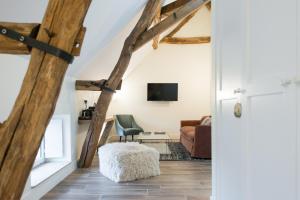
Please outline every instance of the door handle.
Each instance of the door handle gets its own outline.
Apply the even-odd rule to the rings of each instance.
[[[246,92],[246,90],[244,89],[238,88],[234,90],[234,94],[242,94]]]

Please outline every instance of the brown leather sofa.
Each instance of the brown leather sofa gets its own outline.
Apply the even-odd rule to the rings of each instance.
[[[209,120],[209,125],[205,125],[203,124],[204,120],[207,121],[207,118],[210,118],[210,116],[206,116],[199,120],[185,120],[181,121],[180,137],[180,141],[187,150],[191,155],[191,157],[201,158],[205,158],[210,159],[211,157],[211,127],[210,122]]]

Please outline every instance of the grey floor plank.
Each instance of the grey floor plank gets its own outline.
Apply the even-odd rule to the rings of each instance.
[[[160,163],[161,171],[161,175],[153,178],[140,180],[132,182],[120,183],[114,183],[101,174],[98,169],[98,159],[95,157],[92,168],[88,169],[79,169],[75,171],[41,199],[46,200],[105,200],[186,200],[208,200],[211,193],[211,162],[206,160],[200,161],[163,161]]]

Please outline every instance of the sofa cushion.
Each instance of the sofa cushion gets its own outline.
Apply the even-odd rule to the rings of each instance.
[[[138,128],[125,128],[124,130],[124,134],[125,136],[130,135],[138,135],[141,131],[142,133],[142,130]]]
[[[189,140],[192,141],[194,141],[195,133],[195,126],[185,126],[180,129],[182,136],[183,136]]]

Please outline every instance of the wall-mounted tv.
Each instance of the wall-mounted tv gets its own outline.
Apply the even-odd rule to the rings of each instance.
[[[178,83],[148,83],[147,90],[147,100],[150,101],[177,101],[178,99]]]

